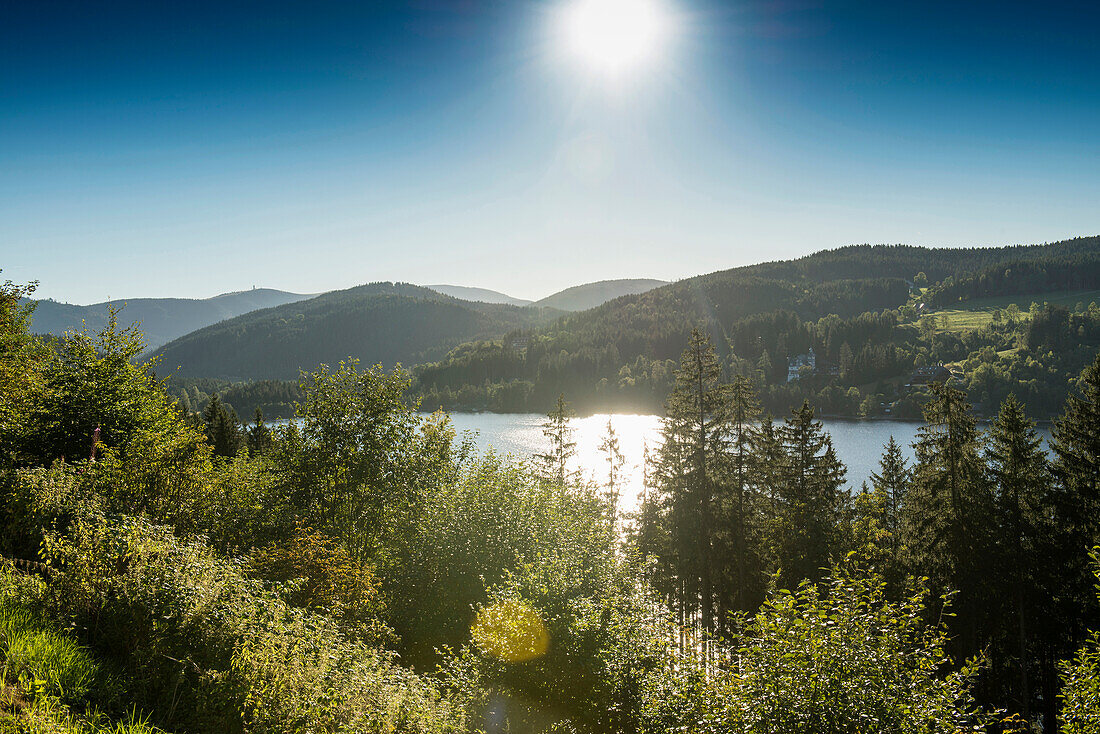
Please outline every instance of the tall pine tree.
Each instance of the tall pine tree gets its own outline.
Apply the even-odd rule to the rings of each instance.
[[[236,414],[226,407],[215,393],[203,414],[207,439],[213,447],[215,455],[226,457],[231,457],[236,455],[243,443],[243,439]]]
[[[563,485],[577,476],[577,470],[569,471],[569,463],[576,452],[576,444],[573,438],[573,430],[569,422],[576,415],[565,400],[563,394],[559,394],[554,407],[547,415],[547,419],[543,424],[543,434],[549,441],[550,447],[546,454],[537,454],[536,459],[541,463],[544,479]]]
[[[1100,354],[1093,363],[1085,369],[1079,380],[1079,394],[1069,396],[1064,414],[1054,426],[1052,448],[1055,455],[1054,472],[1066,496],[1063,504],[1062,531],[1071,534],[1080,545],[1083,556],[1090,547],[1100,544]],[[1089,581],[1087,558],[1080,563]]]
[[[724,562],[726,587],[720,595],[720,610],[749,612],[758,606],[763,594],[763,570],[760,565],[760,504],[758,494],[758,474],[757,439],[760,410],[751,380],[744,375],[735,377],[728,391],[727,433],[723,438],[726,461],[719,493],[721,526],[718,539],[726,556],[732,559],[732,564]]]
[[[780,582],[791,589],[804,579],[818,580],[830,562],[830,556],[841,549],[841,531],[847,508],[847,495],[843,488],[846,469],[838,459],[830,437],[825,431],[821,422],[814,420],[814,409],[805,401],[780,428],[778,433],[784,455],[777,488],[779,518],[776,555],[780,570]]]
[[[912,573],[929,577],[934,591],[960,590],[956,605],[959,636],[956,658],[961,659],[977,653],[980,648],[980,610],[988,593],[993,525],[992,505],[982,454],[982,440],[965,393],[946,384],[933,384],[931,399],[924,409],[925,425],[919,430],[912,484],[903,510],[907,565]]]
[[[1052,622],[1060,633],[1053,641],[1048,669],[1060,658],[1066,657],[1083,638],[1087,630],[1100,627],[1100,606],[1092,589],[1093,580],[1088,553],[1091,548],[1100,544],[1100,353],[1094,362],[1084,369],[1078,380],[1077,391],[1069,397],[1062,417],[1055,423],[1051,448],[1053,452],[1054,496],[1056,533],[1053,537],[1058,547],[1049,555],[1055,559],[1054,570],[1060,577],[1055,587],[1058,591]],[[1058,681],[1047,676],[1043,681],[1044,702],[1048,699],[1048,690],[1057,690]]]
[[[621,452],[618,436],[609,416],[606,427],[606,431],[601,441],[599,449],[604,454],[607,465],[607,490],[606,499],[612,524],[616,523],[619,499],[619,491],[622,480],[622,474],[625,458]]]
[[[721,368],[710,339],[697,329],[693,329],[688,349],[683,352],[674,388],[666,404],[666,414],[663,424],[663,442],[656,468],[657,486],[665,498],[672,543],[677,549],[677,574],[679,581],[681,614],[689,618],[697,611],[701,628],[707,632],[716,631],[715,596],[715,570],[719,561],[715,540],[716,518],[715,488],[722,461],[723,438],[728,426],[727,386],[721,383]]]
[[[996,595],[1004,601],[1005,613],[1000,618],[1013,620],[1015,644],[1009,655],[1014,655],[1018,678],[1014,697],[1024,718],[1030,721],[1031,691],[1028,669],[1031,656],[1029,637],[1034,606],[1030,593],[1040,587],[1042,581],[1036,577],[1035,555],[1042,552],[1041,539],[1046,536],[1045,518],[1050,517],[1049,478],[1046,456],[1033,424],[1026,416],[1022,405],[1011,394],[1002,405],[998,416],[991,426],[989,444],[986,454],[992,482],[1000,531],[997,536],[1001,542],[999,584],[1007,593]]]
[[[870,477],[873,490],[881,499],[883,528],[886,533],[890,560],[895,569],[900,561],[901,527],[901,515],[910,481],[910,473],[900,447],[892,435],[886,446],[877,472],[873,472]],[[891,578],[890,570],[884,569],[887,578]]]

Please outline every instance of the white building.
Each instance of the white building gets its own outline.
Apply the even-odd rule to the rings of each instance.
[[[812,371],[816,372],[816,357],[814,351],[811,347],[808,353],[800,354],[792,358],[788,358],[788,376],[787,381],[788,383],[799,379],[801,368],[806,367],[810,367]]]

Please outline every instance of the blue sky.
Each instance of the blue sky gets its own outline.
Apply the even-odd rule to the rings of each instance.
[[[565,53],[553,28],[568,0],[418,0],[409,3],[57,2],[38,0],[0,6],[0,276],[41,282],[39,295],[78,303],[137,296],[201,297],[257,285],[311,293],[378,280],[476,285],[534,299],[579,282],[618,277],[675,278],[861,242],[959,246],[1040,242],[1100,232],[1100,16],[1096,3],[878,2],[661,0],[675,29],[661,51],[634,72],[606,79]]]

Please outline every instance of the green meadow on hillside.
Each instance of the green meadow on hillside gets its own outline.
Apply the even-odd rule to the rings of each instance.
[[[1100,301],[1100,290],[1079,290],[1073,291],[1040,293],[1012,296],[999,296],[976,299],[964,302],[956,309],[939,309],[930,313],[937,319],[938,332],[957,332],[972,331],[989,326],[993,322],[995,310],[1003,311],[1013,304],[1017,306],[1022,317],[1026,317],[1032,304],[1060,306],[1073,310],[1080,306],[1086,307],[1091,303]]]

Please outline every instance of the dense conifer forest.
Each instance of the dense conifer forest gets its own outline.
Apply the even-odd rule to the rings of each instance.
[[[449,348],[468,340],[490,338],[514,329],[529,328],[550,321],[561,313],[553,309],[462,301],[422,287],[399,283],[374,283],[345,290],[335,291],[304,301],[258,310],[202,328],[167,344],[156,352],[166,373],[188,378],[211,378],[235,381],[273,379],[295,380],[303,366],[337,362],[349,355],[360,356],[370,362],[413,364],[443,356]]]
[[[750,376],[766,409],[780,415],[810,399],[825,416],[919,418],[929,393],[913,379],[919,369],[945,364],[985,418],[992,417],[1010,392],[1018,394],[1032,417],[1047,420],[1059,412],[1071,383],[1099,348],[1100,238],[1090,237],[1042,246],[977,249],[933,249],[899,246],[858,246],[817,253],[798,260],[757,265],[693,278],[635,296],[624,297],[544,326],[458,346],[444,359],[415,367],[415,391],[427,406],[454,410],[545,411],[562,391],[583,411],[617,410],[660,411],[673,386],[672,376],[678,356],[692,329],[701,326],[713,339],[724,376]],[[817,367],[791,376],[791,360],[813,350]]]
[[[169,393],[199,412],[215,393],[244,420],[260,409],[269,418],[290,418],[301,395],[297,370],[354,356],[367,363],[412,365],[412,393],[426,409],[545,412],[563,392],[578,410],[660,412],[672,389],[678,354],[695,326],[711,335],[725,377],[750,376],[764,409],[779,416],[809,400],[823,417],[919,419],[929,396],[927,373],[942,364],[953,385],[966,392],[980,418],[991,419],[1010,392],[1018,396],[1034,420],[1055,418],[1080,373],[1100,347],[1100,238],[1092,237],[1039,246],[941,250],[901,246],[857,246],[822,252],[792,261],[761,264],[708,275],[616,299],[588,311],[562,316],[559,311],[462,302],[414,286],[376,284],[241,316],[189,335],[160,350],[159,374],[170,376]],[[805,371],[790,366],[812,350],[816,365]]]
[[[729,369],[731,354],[703,329],[689,329],[668,365],[662,446],[650,456],[645,497],[637,514],[623,515],[616,504],[619,455],[614,432],[605,436],[606,482],[587,484],[569,473],[573,445],[569,395],[556,395],[545,423],[546,451],[525,464],[477,453],[456,436],[443,412],[424,418],[409,399],[413,375],[350,361],[318,366],[301,376],[296,422],[274,430],[259,418],[246,432],[214,389],[201,410],[169,395],[137,332],[110,321],[104,330],[43,341],[29,332],[28,288],[8,282],[0,292],[0,732],[616,732],[647,733],[1096,732],[1100,726],[1100,604],[1097,592],[1100,526],[1100,358],[1091,354],[1059,412],[1049,457],[1040,447],[1023,395],[997,396],[989,429],[979,428],[969,395],[951,384],[930,384],[912,466],[891,442],[870,485],[852,496],[842,489],[845,471],[811,401],[771,418],[756,374]],[[1039,308],[1022,328],[1018,314],[997,327],[1034,338],[1015,348],[1063,350],[1097,318],[1089,308],[1071,313]],[[867,331],[900,328],[893,313],[836,320]]]

